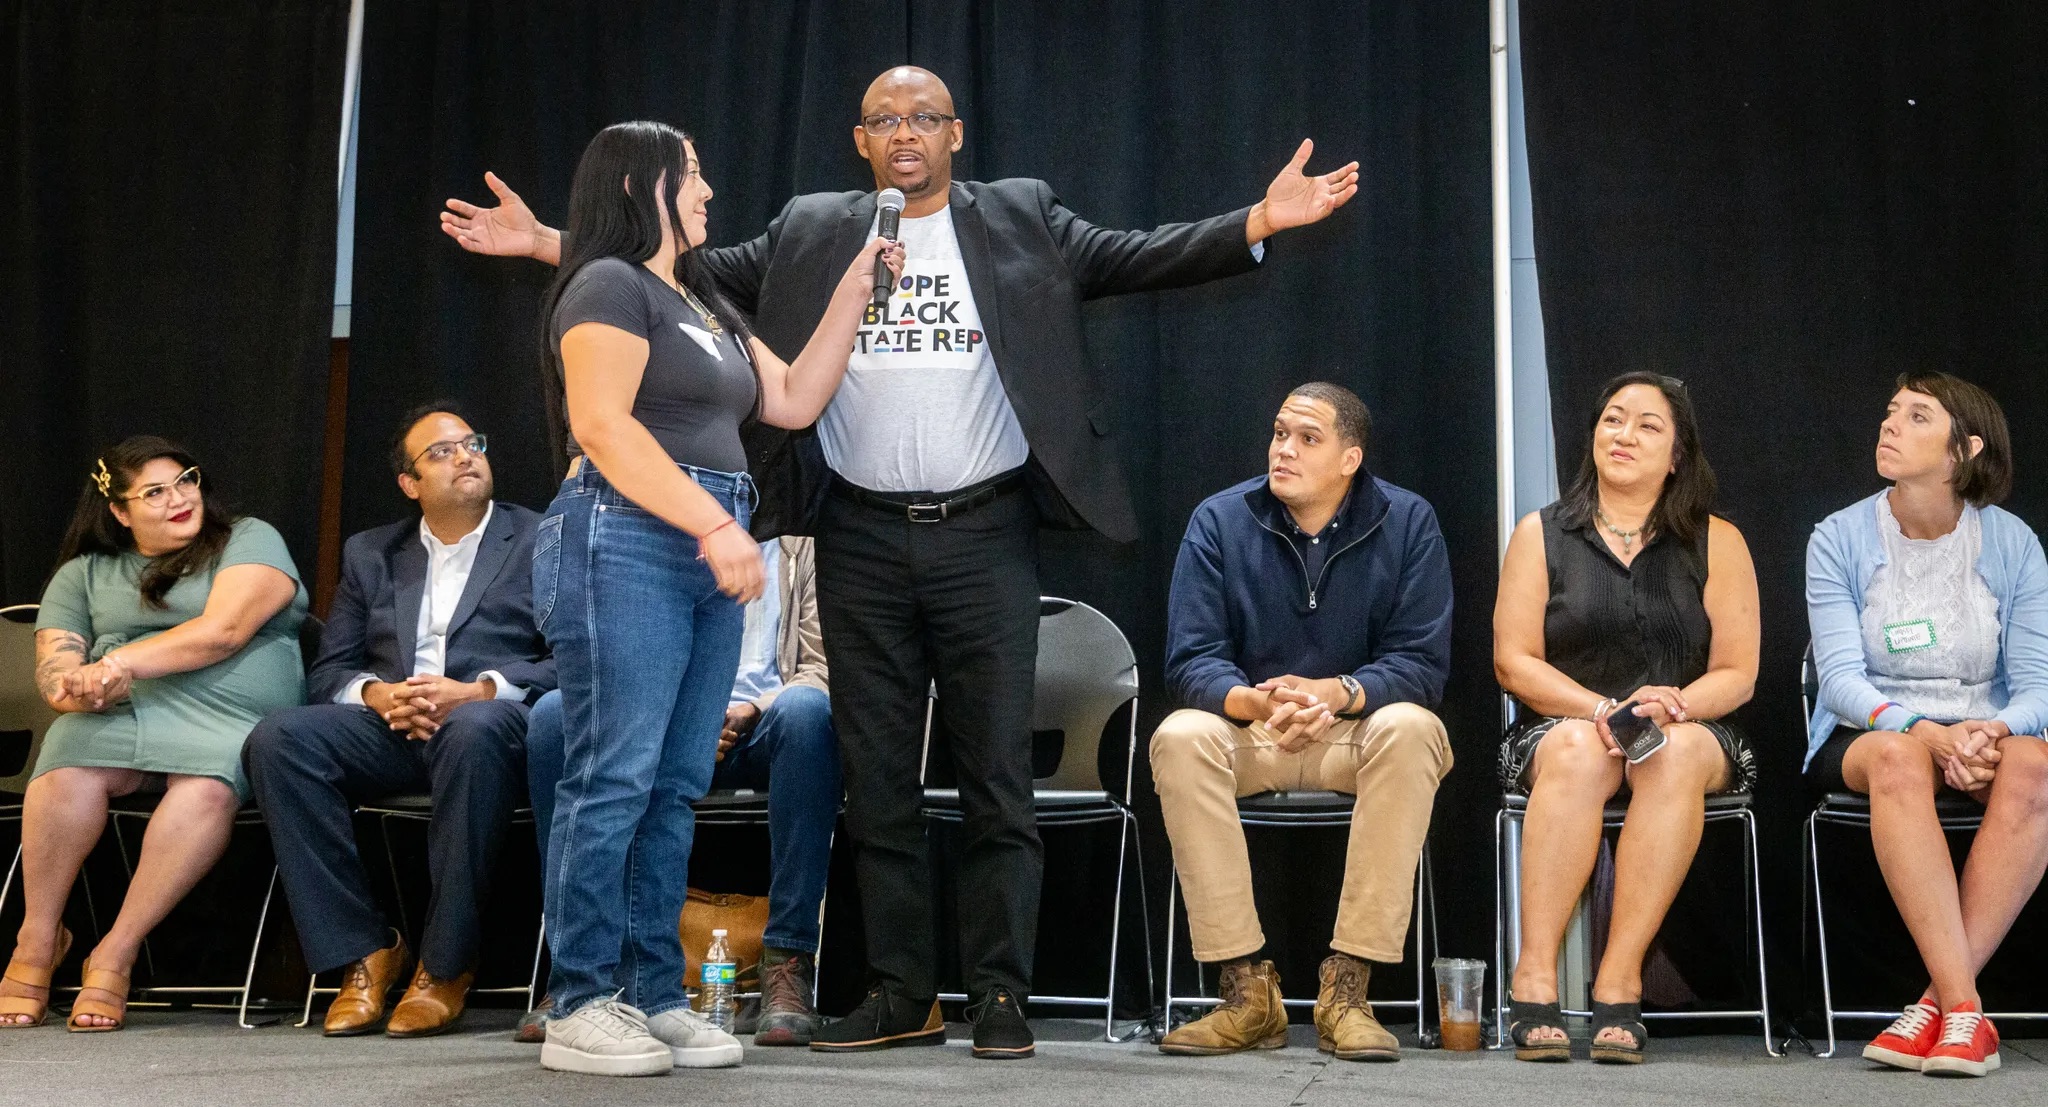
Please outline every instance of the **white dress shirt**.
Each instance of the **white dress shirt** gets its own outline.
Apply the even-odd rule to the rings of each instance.
[[[492,502],[477,527],[453,543],[441,543],[422,517],[419,536],[429,555],[428,570],[416,630],[416,648],[411,675],[445,675],[446,649],[450,622],[464,592],[495,507]],[[492,678],[497,699],[524,700],[527,690],[510,684],[497,670],[486,670],[473,679]],[[353,679],[336,697],[336,703],[363,705],[362,689],[377,677],[366,672]]]

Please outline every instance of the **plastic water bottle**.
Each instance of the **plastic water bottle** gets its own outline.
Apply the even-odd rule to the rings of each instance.
[[[731,1032],[735,1015],[736,969],[727,940],[727,930],[713,929],[711,946],[704,957],[702,967],[702,987],[705,1013],[711,1023],[721,1030]]]

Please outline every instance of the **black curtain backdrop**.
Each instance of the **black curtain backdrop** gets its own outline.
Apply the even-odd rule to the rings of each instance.
[[[1744,531],[1760,572],[1764,658],[1755,700],[1739,715],[1760,752],[1766,903],[1784,1011],[1803,998],[1789,969],[1818,974],[1801,939],[1800,822],[1811,804],[1797,777],[1805,746],[1798,671],[1808,632],[1803,603],[1803,551],[1812,527],[1829,513],[1880,488],[1871,453],[1895,373],[1912,367],[1948,368],[1986,387],[2004,404],[2018,458],[2018,484],[2007,506],[2038,528],[2048,521],[2048,484],[2040,470],[2048,327],[2048,86],[2035,59],[2048,44],[2048,19],[2032,4],[1922,5],[1897,0],[1619,7],[1523,0],[1521,25],[1536,239],[1561,470],[1575,473],[1598,384],[1617,372],[1652,367],[1688,381],[1721,482],[1723,512]],[[1825,830],[1837,1005],[1881,1009],[1908,1003],[1925,979],[1870,860],[1867,834]],[[2043,912],[2028,911],[1981,980],[1988,1003],[2038,1009]],[[1727,962],[1685,954],[1715,943],[1681,925],[1667,930],[1672,953],[1700,991]],[[1733,898],[1733,852],[1706,850],[1689,901]]]
[[[1090,356],[1120,397],[1119,430],[1146,534],[1128,547],[1079,533],[1050,536],[1042,559],[1043,590],[1098,605],[1128,633],[1142,665],[1139,779],[1154,929],[1161,927],[1168,859],[1142,743],[1171,705],[1158,695],[1169,572],[1188,513],[1207,494],[1262,470],[1270,417],[1291,384],[1326,377],[1358,389],[1378,417],[1373,469],[1436,503],[1458,576],[1457,671],[1445,709],[1461,763],[1439,798],[1436,845],[1445,943],[1470,956],[1490,946],[1487,860],[1498,711],[1487,658],[1494,558],[1484,7],[1448,19],[1435,5],[1406,2],[1322,3],[1278,17],[1248,8],[1198,12],[1179,4],[647,3],[628,17],[538,3],[440,3],[370,6],[366,36],[344,529],[354,532],[402,511],[381,452],[393,418],[414,400],[445,393],[466,401],[491,435],[501,496],[539,508],[553,494],[534,345],[545,266],[464,255],[435,224],[443,197],[485,198],[480,175],[492,167],[524,194],[545,222],[561,219],[573,163],[598,127],[624,118],[661,117],[694,133],[714,188],[712,244],[745,241],[798,192],[872,187],[850,137],[864,86],[890,64],[922,64],[948,80],[967,129],[956,178],[1043,177],[1085,218],[1117,228],[1196,218],[1255,201],[1304,135],[1318,141],[1311,171],[1362,161],[1360,195],[1326,224],[1280,237],[1263,272],[1203,289],[1101,302],[1089,308]],[[1342,834],[1254,842],[1267,930],[1293,991],[1309,995],[1334,913]],[[1099,989],[1107,914],[1078,909],[1041,939],[1039,990]],[[836,871],[827,923],[826,1010],[841,1011],[859,997],[859,927],[852,882]],[[1115,845],[1068,831],[1048,843],[1055,903],[1098,901]],[[710,834],[699,839],[698,880],[720,856],[742,858],[761,881],[754,847]]]
[[[11,493],[0,523],[0,597],[8,603],[37,601],[73,504],[99,451],[127,435],[154,431],[184,442],[205,464],[210,490],[281,529],[310,587],[318,520],[321,434],[333,286],[336,165],[348,0],[273,0],[262,2],[28,0],[0,17],[1,160],[7,167],[0,206],[0,422],[0,465]]]

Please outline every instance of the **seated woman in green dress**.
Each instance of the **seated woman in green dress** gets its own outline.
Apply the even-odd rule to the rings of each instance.
[[[47,1014],[49,976],[71,945],[59,917],[81,865],[106,826],[109,800],[141,790],[161,791],[120,915],[85,962],[81,991],[66,1027],[73,1031],[114,1031],[124,1024],[129,972],[145,936],[218,860],[227,844],[234,814],[249,795],[238,756],[246,736],[264,713],[303,702],[303,668],[296,637],[309,603],[282,537],[267,522],[229,517],[218,495],[206,496],[194,458],[166,439],[137,435],[98,458],[43,596],[36,632],[38,691],[60,715],[47,731],[24,804],[23,855],[24,918],[0,994],[0,1030],[41,1025]]]

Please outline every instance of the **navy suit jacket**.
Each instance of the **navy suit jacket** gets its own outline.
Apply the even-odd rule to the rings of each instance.
[[[320,653],[307,678],[309,703],[330,703],[355,678],[366,673],[381,682],[399,682],[412,674],[417,645],[417,626],[426,583],[428,558],[416,517],[353,535],[344,546],[342,578],[321,637]],[[450,623],[444,675],[465,682],[494,669],[512,684],[527,690],[527,703],[557,686],[556,667],[547,644],[536,627],[532,611],[531,560],[538,513],[500,500],[495,505],[471,572]]]

